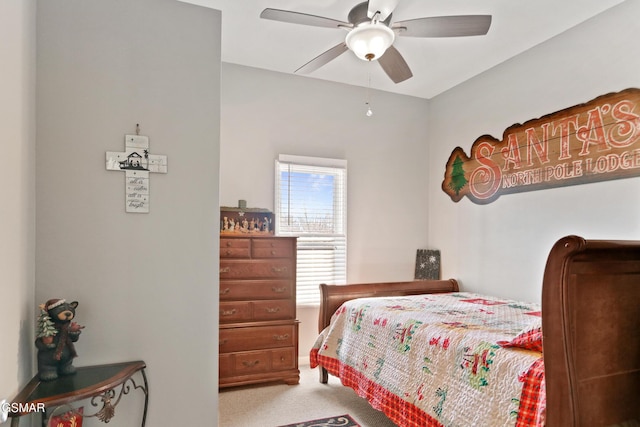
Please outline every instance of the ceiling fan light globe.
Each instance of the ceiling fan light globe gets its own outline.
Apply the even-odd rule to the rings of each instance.
[[[366,22],[358,26],[349,32],[346,37],[345,42],[349,49],[353,51],[358,58],[369,61],[380,58],[389,47],[393,44],[395,37],[395,33],[387,26],[378,22]]]

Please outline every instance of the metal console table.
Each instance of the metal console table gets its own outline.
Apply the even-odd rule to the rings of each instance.
[[[12,402],[17,407],[26,409],[36,407],[44,407],[45,411],[42,415],[42,427],[47,426],[49,416],[58,408],[69,405],[74,402],[90,398],[91,405],[96,408],[101,405],[100,409],[94,414],[82,414],[85,418],[95,417],[107,424],[115,414],[115,409],[123,395],[129,394],[132,390],[141,389],[144,394],[144,406],[141,426],[145,427],[149,393],[148,383],[145,372],[146,364],[142,361],[132,361],[120,363],[82,367],[78,367],[75,375],[63,376],[55,380],[47,382],[40,381],[37,375],[26,385]],[[11,427],[18,427],[21,416],[30,412],[10,412],[8,416],[12,417]],[[144,384],[137,384],[133,377],[138,371],[141,375]]]

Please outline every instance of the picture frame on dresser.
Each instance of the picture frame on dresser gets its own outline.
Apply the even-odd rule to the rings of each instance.
[[[298,322],[296,314],[296,262],[297,238],[276,236],[268,234],[221,233],[220,237],[219,374],[219,388],[279,381],[292,385],[299,383],[298,350]]]

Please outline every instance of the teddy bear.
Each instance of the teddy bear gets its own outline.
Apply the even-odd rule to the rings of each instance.
[[[37,358],[38,364],[38,375],[41,381],[51,381],[57,379],[59,375],[72,375],[76,373],[76,369],[72,363],[77,354],[73,343],[78,341],[81,331],[84,327],[71,320],[75,318],[76,309],[78,305],[77,301],[68,303],[63,299],[50,299],[44,304],[40,304],[41,314],[39,321],[39,329],[35,344],[38,350]]]

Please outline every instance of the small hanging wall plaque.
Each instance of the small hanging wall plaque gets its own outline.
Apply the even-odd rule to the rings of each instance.
[[[149,139],[147,136],[137,135],[125,135],[125,152],[106,152],[106,169],[114,171],[125,171],[125,204],[126,212],[131,213],[149,213],[149,173],[167,173],[167,156],[163,155],[153,155],[149,154]]]

